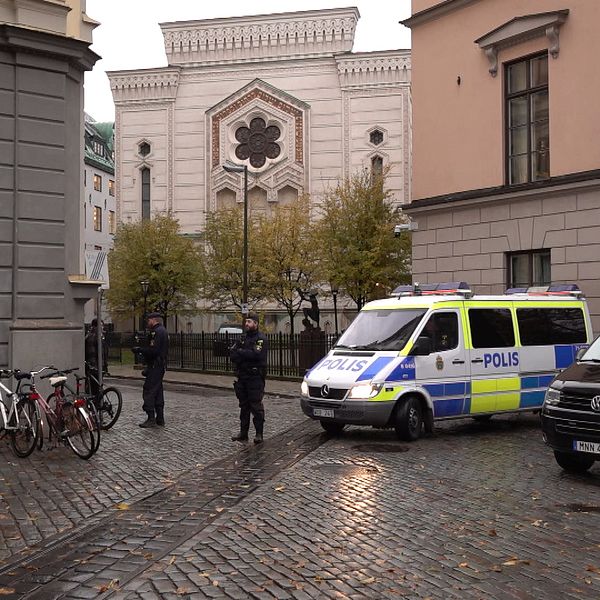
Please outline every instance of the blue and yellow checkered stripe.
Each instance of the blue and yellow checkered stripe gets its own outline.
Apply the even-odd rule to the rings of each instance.
[[[554,377],[553,373],[536,376],[514,377],[443,383],[427,384],[423,386],[433,400],[435,418],[444,417],[535,408],[542,405],[546,389]]]

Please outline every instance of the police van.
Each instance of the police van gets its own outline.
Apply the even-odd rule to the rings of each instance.
[[[318,420],[329,434],[339,434],[347,424],[393,427],[401,440],[416,440],[424,431],[432,432],[434,420],[470,417],[483,420],[499,413],[540,410],[546,389],[557,373],[573,362],[580,348],[587,347],[593,338],[589,312],[584,297],[576,285],[564,284],[538,288],[512,288],[502,295],[473,295],[465,282],[397,287],[392,297],[367,303],[329,353],[307,372],[302,383],[302,409],[307,416]]]

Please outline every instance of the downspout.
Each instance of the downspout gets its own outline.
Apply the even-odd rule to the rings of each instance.
[[[11,317],[13,325],[16,319],[17,307],[17,270],[18,266],[17,253],[18,228],[17,175],[18,160],[17,141],[18,126],[17,119],[18,112],[17,111],[18,106],[17,95],[19,75],[19,71],[17,67],[16,53],[15,52],[14,75],[14,89],[13,112],[14,117],[13,138],[13,220],[12,261],[11,284],[12,293],[11,298]],[[13,368],[10,349],[11,345],[11,338],[9,335],[9,344],[8,367]]]

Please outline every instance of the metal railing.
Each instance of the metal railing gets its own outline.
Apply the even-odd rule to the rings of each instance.
[[[283,333],[266,334],[268,341],[268,376],[290,379],[301,379],[307,370],[323,358],[335,343],[337,336],[318,330],[311,330],[292,335]],[[233,373],[233,368],[229,356],[229,349],[239,337],[239,334],[203,332],[199,333],[169,333],[168,369],[184,370],[214,373]],[[123,333],[111,332],[106,335],[109,351],[109,362],[121,363],[134,360],[130,348],[143,342],[144,333]]]

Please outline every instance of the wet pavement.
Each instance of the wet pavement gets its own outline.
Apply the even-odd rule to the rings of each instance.
[[[233,443],[228,438],[237,428],[237,405],[228,381],[211,388],[170,384],[167,396],[167,426],[163,429],[140,430],[140,389],[136,382],[120,380],[126,404],[116,427],[104,435],[98,455],[83,462],[64,447],[16,460],[4,439],[0,443],[0,597],[48,600],[56,598],[165,599],[190,598],[516,598],[600,598],[600,544],[597,533],[600,522],[600,464],[586,477],[563,474],[541,440],[538,417],[532,415],[495,418],[485,425],[466,420],[437,425],[434,435],[411,444],[397,442],[392,431],[351,428],[339,439],[328,439],[317,423],[304,419],[292,384],[267,397],[267,441],[260,446]]]

